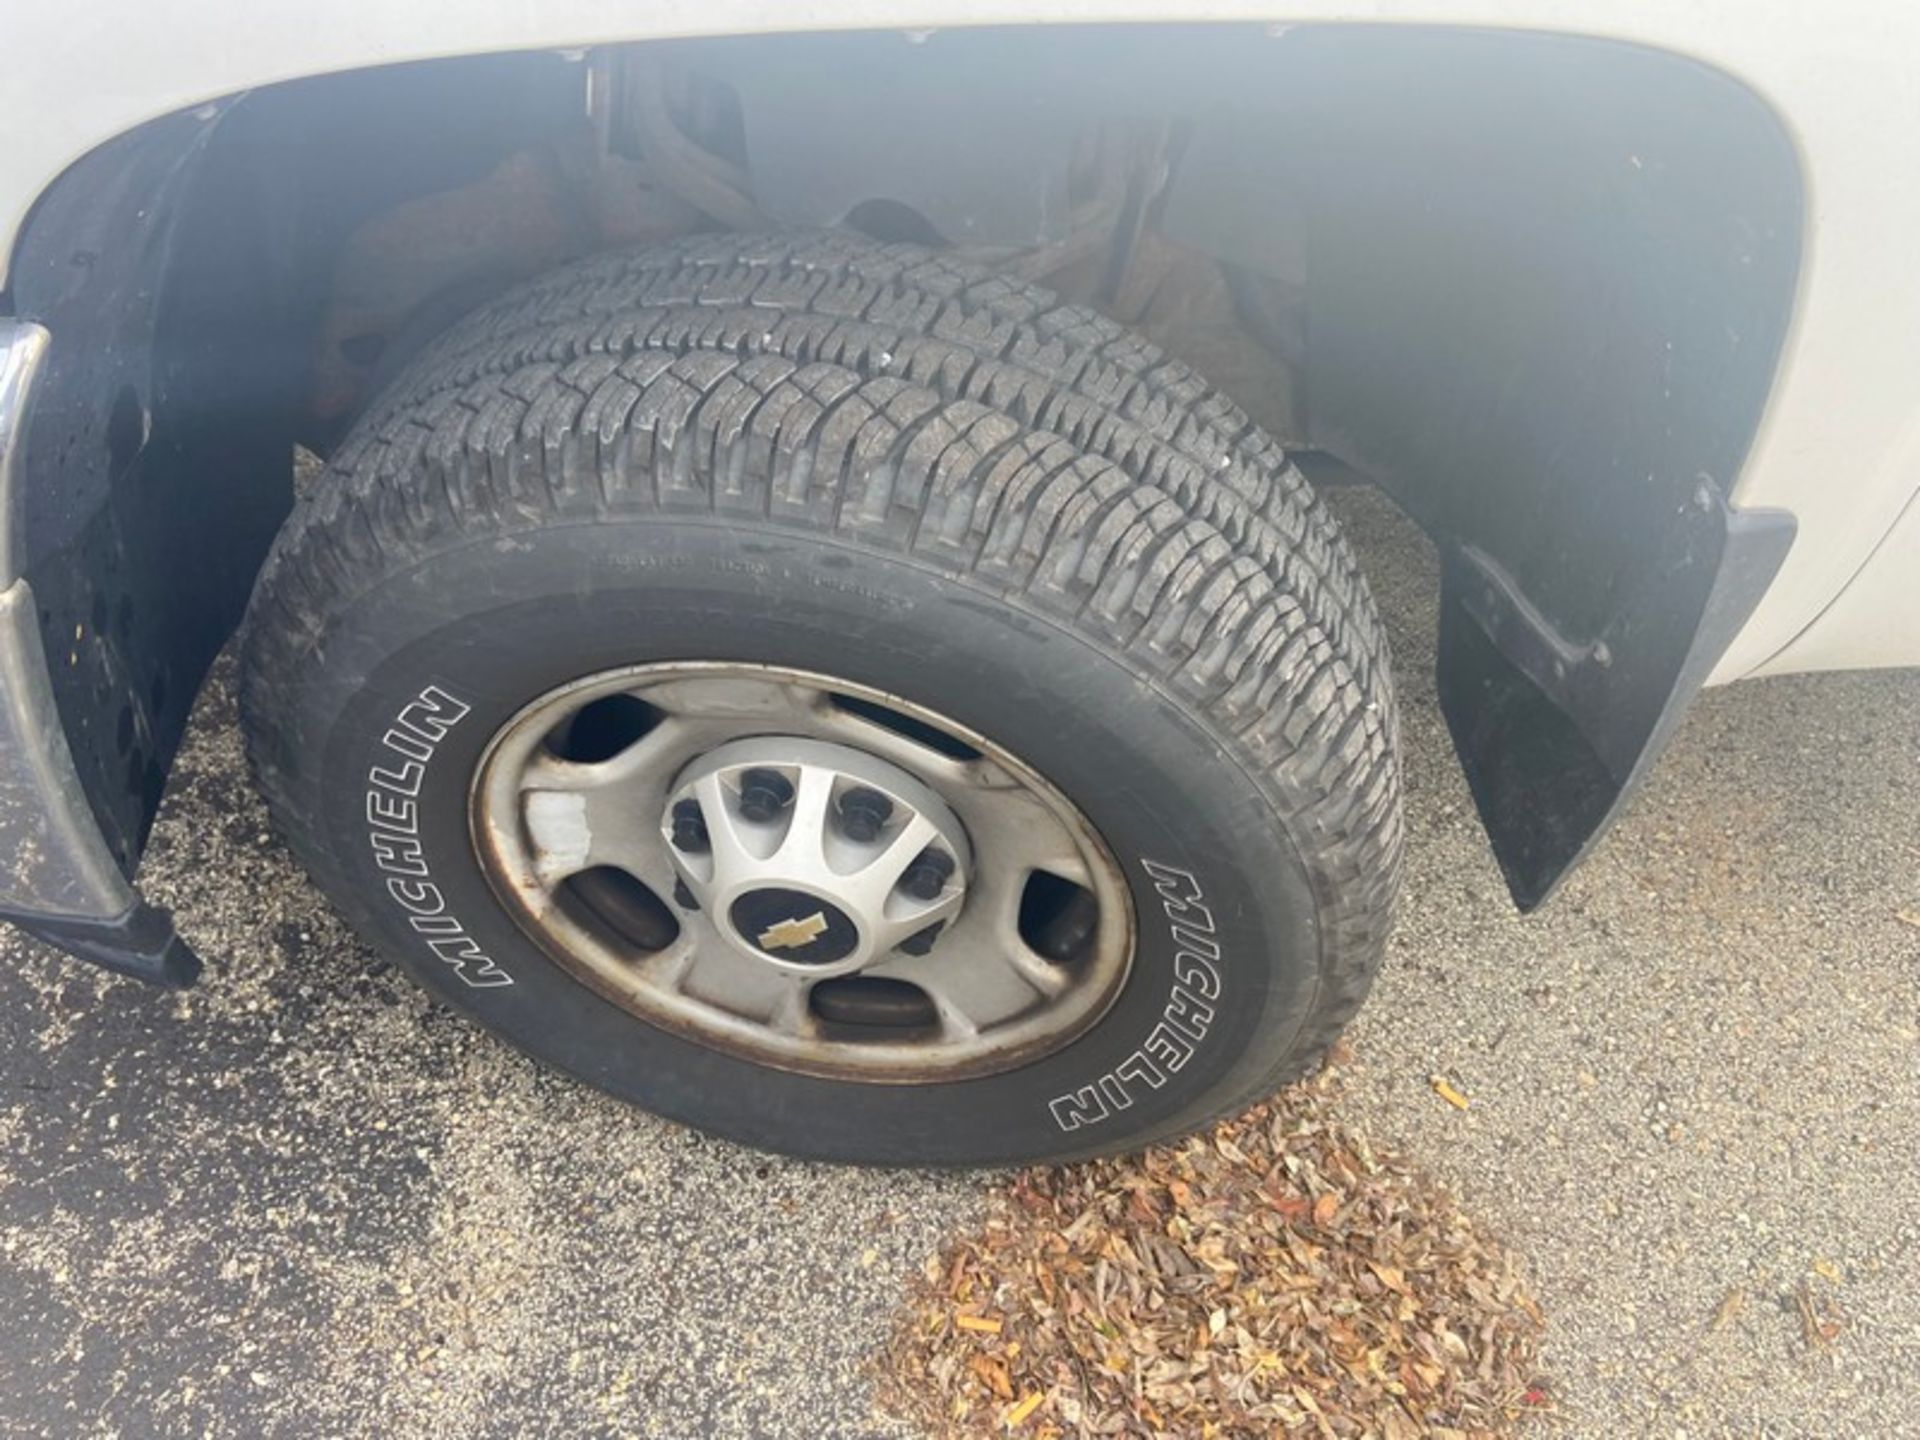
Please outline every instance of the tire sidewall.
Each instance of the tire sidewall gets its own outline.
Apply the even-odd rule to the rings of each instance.
[[[276,756],[311,820],[301,844],[311,868],[362,929],[431,989],[533,1054],[667,1117],[766,1148],[829,1159],[899,1163],[993,1163],[1105,1153],[1183,1130],[1243,1097],[1286,1056],[1317,995],[1321,948],[1310,881],[1273,802],[1190,710],[1110,649],[975,581],[818,535],[688,517],[604,518],[489,535],[415,561],[333,615],[298,670],[297,694],[277,698]],[[587,988],[549,959],[496,900],[469,835],[468,788],[494,734],[530,701],[559,686],[620,666],[678,660],[764,663],[817,671],[904,696],[991,738],[1040,772],[1077,804],[1116,854],[1133,900],[1137,944],[1129,976],[1105,1017],[1068,1047],[1011,1071],[973,1079],[888,1085],[837,1081],[758,1066],[652,1025]],[[396,874],[393,844],[377,854],[372,836],[412,824],[418,863]],[[443,722],[421,730],[406,717],[423,695]]]

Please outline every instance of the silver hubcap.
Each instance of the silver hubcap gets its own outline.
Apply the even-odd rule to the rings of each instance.
[[[927,952],[963,903],[970,850],[958,821],[936,794],[897,767],[849,747],[781,736],[725,744],[682,773],[662,828],[679,875],[724,936],[749,958],[824,977],[855,973],[919,936]]]
[[[523,929],[576,978],[650,1021],[764,1064],[846,1078],[897,1082],[988,1073],[1037,1059],[1083,1033],[1114,999],[1132,958],[1132,911],[1111,853],[1076,808],[1038,774],[987,739],[896,697],[811,673],[744,665],[681,663],[625,668],[566,686],[529,705],[497,734],[475,777],[473,835],[496,891]]]

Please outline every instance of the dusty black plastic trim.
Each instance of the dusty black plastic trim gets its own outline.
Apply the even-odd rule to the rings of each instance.
[[[1694,514],[1682,518],[1651,582],[1628,597],[1601,637],[1582,648],[1539,632],[1540,616],[1501,591],[1471,547],[1452,547],[1444,557],[1438,695],[1469,783],[1514,899],[1523,912],[1536,908],[1591,849],[1644,777],[1721,654],[1749,615],[1787,553],[1796,529],[1791,515],[1773,510],[1734,511],[1704,486]]]
[[[240,193],[208,194],[199,189],[218,126],[215,112],[156,121],[84,158],[42,199],[16,253],[11,298],[18,321],[39,334],[29,407],[18,403],[0,495],[5,521],[5,602],[0,614],[0,680],[8,699],[0,732],[0,776],[8,806],[0,817],[0,915],[75,955],[114,971],[172,987],[192,984],[200,964],[175,933],[168,913],[141,900],[130,880],[199,682],[242,609],[259,556],[288,506],[290,449],[281,395],[290,355],[274,346],[254,212]]]
[[[190,988],[201,972],[201,961],[177,934],[169,912],[142,901],[125,914],[109,920],[62,919],[0,911],[0,919],[11,920],[36,938],[108,970],[172,989]]]
[[[300,361],[277,324],[265,223],[240,166],[213,163],[223,144],[217,115],[173,116],[113,141],[74,165],[41,200],[14,258],[12,298],[18,314],[50,333],[9,503],[18,571],[34,587],[50,682],[74,768],[110,853],[124,874],[133,873],[200,680],[242,612],[259,559],[291,503],[290,379]]]

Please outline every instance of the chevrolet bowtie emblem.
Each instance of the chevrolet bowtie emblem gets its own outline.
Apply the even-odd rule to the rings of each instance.
[[[817,911],[809,916],[784,920],[770,926],[758,935],[758,944],[765,949],[793,949],[809,944],[828,929],[829,923],[824,911]]]

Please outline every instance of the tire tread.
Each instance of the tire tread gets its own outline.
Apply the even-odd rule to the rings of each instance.
[[[644,251],[603,255],[539,278],[453,326],[370,408],[282,532],[258,580],[243,640],[242,702],[255,774],[282,828],[303,851],[293,764],[272,738],[288,728],[279,710],[336,614],[397,569],[444,548],[566,517],[711,513],[912,558],[1076,629],[1206,720],[1279,810],[1312,878],[1321,919],[1320,995],[1283,1063],[1217,1113],[1315,1065],[1363,999],[1383,951],[1404,848],[1387,646],[1362,575],[1330,515],[1281,447],[1194,372],[1115,323],[1030,286],[924,250],[812,235],[704,238]]]

